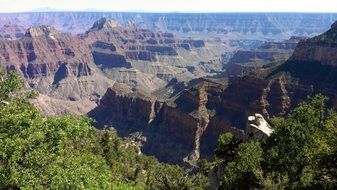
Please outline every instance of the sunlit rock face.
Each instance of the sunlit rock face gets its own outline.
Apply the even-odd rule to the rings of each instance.
[[[38,90],[42,94],[41,102],[37,103],[44,110],[46,114],[59,114],[64,113],[83,114],[89,111],[88,109],[77,107],[75,102],[67,102],[70,101],[79,101],[76,103],[82,103],[92,108],[95,106],[95,102],[106,90],[114,82],[103,76],[95,65],[91,50],[87,44],[79,37],[67,34],[57,31],[54,27],[48,26],[32,26],[27,29],[24,36],[18,39],[9,40],[7,39],[0,40],[0,68],[7,71],[15,70],[26,79],[26,87]],[[56,103],[61,101],[63,105]]]

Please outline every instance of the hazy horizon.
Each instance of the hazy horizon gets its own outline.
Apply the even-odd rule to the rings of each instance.
[[[23,12],[41,12],[64,11],[110,12],[168,12],[191,13],[236,13],[248,13],[271,12],[280,13],[284,12],[307,13],[337,13],[337,1],[329,0],[313,1],[295,0],[248,0],[230,0],[209,0],[205,1],[197,0],[172,0],[168,1],[150,0],[72,0],[74,1],[61,0],[0,0],[1,5],[0,10],[1,13]]]

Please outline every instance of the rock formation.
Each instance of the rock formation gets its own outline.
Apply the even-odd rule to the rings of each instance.
[[[315,37],[304,40],[299,43],[296,49],[296,50],[291,58],[291,61],[308,62],[318,62],[322,65],[326,66],[336,66],[337,64],[336,62],[337,58],[336,53],[337,49],[336,45],[337,41],[337,24],[336,21],[333,25],[332,23],[331,29],[322,34]]]
[[[94,23],[91,29],[84,34],[77,36],[60,32],[53,27],[44,25],[29,27],[22,38],[13,40],[0,39],[0,68],[6,70],[18,70],[26,80],[28,86],[53,99],[77,101],[86,100],[96,101],[105,93],[106,89],[116,82],[124,83],[134,89],[146,89],[147,94],[162,87],[174,77],[178,77],[182,80],[188,80],[215,72],[219,72],[222,64],[220,59],[214,60],[217,69],[202,70],[196,66],[201,62],[207,62],[214,54],[205,55],[209,50],[206,46],[204,41],[190,39],[186,40],[180,39],[171,33],[161,32],[153,32],[149,30],[137,28],[131,21],[122,26],[117,22],[102,18]],[[56,107],[54,112],[44,106],[49,104],[38,104],[50,113],[62,113],[61,108],[67,113],[71,107]],[[78,113],[75,107],[73,113]],[[190,60],[193,54],[194,59]]]
[[[219,135],[224,132],[233,132],[240,138],[247,138],[244,131],[247,124],[247,117],[259,112],[267,119],[272,116],[284,115],[301,102],[305,101],[317,93],[322,93],[332,98],[331,105],[336,105],[336,87],[335,78],[336,70],[333,65],[334,61],[334,56],[323,57],[314,52],[323,46],[331,54],[335,51],[334,40],[334,34],[335,24],[330,30],[321,36],[303,40],[288,61],[275,68],[264,78],[259,78],[250,76],[238,77],[231,79],[227,83],[222,80],[213,78],[200,80],[186,84],[182,84],[176,81],[165,88],[173,93],[164,93],[158,90],[156,94],[169,99],[159,101],[142,97],[142,101],[147,100],[147,106],[142,106],[147,110],[142,122],[127,116],[129,121],[120,122],[112,117],[118,113],[131,113],[141,109],[133,104],[127,102],[128,111],[123,111],[125,107],[108,106],[109,104],[102,103],[90,114],[99,121],[102,121],[101,125],[119,123],[116,129],[124,131],[125,126],[133,126],[132,131],[142,131],[147,138],[142,148],[142,152],[155,156],[162,161],[177,163],[183,162],[193,165],[198,158],[206,158],[212,155]],[[109,95],[109,101],[114,101],[114,105],[122,105],[122,103],[116,103],[115,101],[130,102],[139,100],[133,96],[125,96],[121,99]],[[300,54],[303,52],[312,54],[313,60],[310,60]],[[301,47],[311,47],[312,51],[303,51]],[[324,39],[330,39],[328,44]],[[99,113],[108,113],[105,116]],[[157,109],[149,109],[153,106]],[[114,110],[109,113],[109,109]]]
[[[82,37],[87,43],[91,45],[95,64],[97,64],[109,78],[118,82],[127,84],[136,89],[147,89],[150,93],[162,87],[174,77],[187,81],[196,78],[214,74],[222,71],[221,53],[213,53],[203,40],[185,39],[181,39],[171,33],[165,32],[154,32],[148,29],[143,29],[135,26],[133,22],[128,22],[123,25],[105,18],[102,18],[94,23],[92,27]],[[204,63],[209,67],[199,67],[200,63]],[[219,48],[225,48],[225,46]]]
[[[269,124],[264,118],[261,114],[256,113],[256,114],[247,118],[250,123],[249,126],[250,127],[246,130],[250,130],[256,138],[262,138],[266,136],[270,136],[273,131],[272,127]]]
[[[26,78],[30,87],[37,89],[42,93],[47,95],[51,95],[56,98],[77,100],[83,97],[93,97],[104,92],[107,87],[111,85],[110,81],[99,74],[100,71],[93,65],[93,59],[89,48],[80,38],[64,34],[59,32],[53,28],[48,26],[40,26],[36,27],[30,27],[27,31],[24,38],[16,40],[0,40],[0,56],[1,68],[7,70],[15,70],[20,71],[22,75]]]

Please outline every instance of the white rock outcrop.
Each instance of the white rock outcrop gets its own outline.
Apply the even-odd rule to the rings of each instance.
[[[254,128],[257,129],[263,133],[268,136],[270,136],[270,135],[273,131],[272,127],[271,127],[261,114],[257,113],[256,112],[254,116],[248,116],[249,126]]]

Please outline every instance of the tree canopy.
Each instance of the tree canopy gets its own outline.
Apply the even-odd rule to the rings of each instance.
[[[59,117],[47,117],[42,115],[39,110],[30,104],[28,99],[35,94],[22,89],[22,80],[12,71],[7,77],[1,74],[0,89],[0,188],[1,189],[124,189],[136,190],[141,189],[195,189],[199,188],[200,183],[194,184],[196,177],[187,175],[181,167],[159,163],[155,158],[139,154],[135,146],[129,146],[128,142],[118,137],[114,129],[97,130],[91,125],[92,120],[86,117],[79,117],[66,115]]]
[[[219,139],[218,148],[216,152],[217,160],[216,165],[218,170],[222,170],[224,174],[219,180],[218,188],[231,189],[333,189],[337,187],[337,114],[335,110],[326,108],[327,98],[321,95],[316,95],[309,103],[302,103],[285,118],[272,118],[272,124],[274,131],[271,136],[265,139],[241,142],[230,134],[223,134]]]

